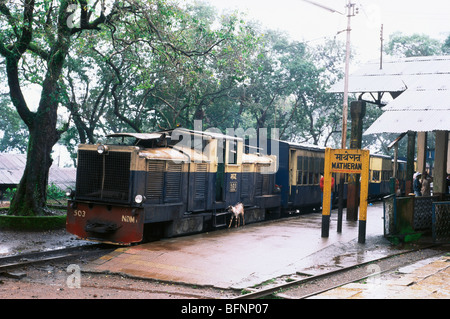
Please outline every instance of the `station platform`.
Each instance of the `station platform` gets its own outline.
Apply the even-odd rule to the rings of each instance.
[[[311,297],[308,299],[450,299],[450,256],[441,256],[427,259],[426,259],[408,266],[399,268],[396,273],[384,276],[375,276],[362,283],[351,283],[342,286]],[[288,298],[295,299],[295,295],[291,294]]]
[[[362,244],[358,243],[358,221],[345,221],[345,209],[341,234],[337,232],[337,210],[332,211],[328,238],[321,238],[321,213],[314,213],[247,225],[243,227],[226,229],[189,236],[167,239],[134,246],[120,248],[88,264],[83,270],[124,274],[135,277],[221,288],[240,289],[250,287],[281,276],[299,273],[313,275],[399,253],[408,248],[392,245],[383,235],[383,203],[377,203],[368,206],[366,236],[366,242]]]

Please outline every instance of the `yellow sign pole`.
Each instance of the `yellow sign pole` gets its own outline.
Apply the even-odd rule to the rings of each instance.
[[[331,164],[331,149],[326,147],[325,154],[324,180],[323,192],[322,215],[322,237],[329,237],[329,230],[331,210],[331,183],[332,179]]]
[[[331,206],[331,193],[332,173],[352,173],[361,174],[360,205],[358,243],[365,243],[367,212],[368,184],[369,184],[369,165],[370,153],[368,150],[354,149],[334,149],[326,148],[325,153],[324,182],[322,210],[322,237],[328,237],[329,233]]]
[[[360,193],[360,201],[359,226],[358,243],[365,243],[366,233],[367,209],[368,196],[369,174],[369,167],[370,155],[369,151],[363,151],[362,155],[363,157],[363,163],[364,163],[361,174]]]

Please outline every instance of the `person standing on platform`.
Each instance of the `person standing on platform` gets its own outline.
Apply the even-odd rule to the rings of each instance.
[[[431,196],[430,185],[432,181],[432,179],[428,174],[426,171],[424,171],[422,176],[422,180],[421,182],[422,186],[421,190],[422,196]]]
[[[413,189],[415,196],[422,196],[421,190],[422,186],[420,179],[421,178],[421,174],[422,173],[418,172],[414,174]]]

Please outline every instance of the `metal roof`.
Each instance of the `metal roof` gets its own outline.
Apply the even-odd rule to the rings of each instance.
[[[435,90],[437,89],[418,90],[408,89],[395,99],[387,104],[383,109],[384,111],[405,110],[450,110],[450,90]]]
[[[383,133],[403,133],[408,131],[421,132],[429,132],[438,130],[442,130],[446,131],[450,130],[450,110],[436,110],[438,111],[430,110],[420,111],[398,110],[396,111],[387,111],[380,116],[364,133],[364,135]]]
[[[164,134],[162,133],[156,132],[158,133],[115,133],[107,135],[107,137],[133,137],[137,139],[148,140],[154,139],[158,139]]]
[[[450,89],[450,56],[428,56],[426,57],[417,57],[387,60],[383,64],[382,69],[380,69],[379,61],[370,61],[364,64],[357,70],[349,75],[349,93],[382,92],[397,92],[404,91],[408,89],[424,89],[428,88],[445,89]],[[332,86],[328,92],[333,93],[340,93],[344,91],[344,81],[342,80]]]
[[[175,134],[175,135],[184,133],[189,134],[200,135],[204,137],[211,138],[231,140],[237,140],[242,141],[242,138],[223,134],[219,132],[215,132],[212,130],[201,131],[191,130],[184,128],[180,127],[172,130],[158,132],[148,133],[115,133],[107,135],[107,137],[133,137],[139,139],[146,140],[157,139],[161,138],[165,134]]]
[[[315,151],[324,151],[325,149],[325,147],[312,144],[308,143],[301,143],[293,142],[287,141],[289,142],[281,141],[287,143],[291,148],[295,148],[299,149]]]
[[[387,132],[392,133],[401,133],[409,131],[424,132],[440,130],[450,130],[450,56],[428,56],[424,57],[405,58],[386,61],[381,70],[378,61],[368,62],[355,72],[349,76],[349,93],[400,92],[402,93],[391,101],[383,108],[384,112],[363,135]],[[343,92],[343,82],[341,81],[332,87],[328,92]]]
[[[23,175],[26,163],[26,154],[12,154],[0,153],[0,185],[18,185]],[[49,184],[54,184],[60,188],[63,189],[70,187],[75,187],[76,173],[76,168],[62,168],[52,165],[49,174]]]

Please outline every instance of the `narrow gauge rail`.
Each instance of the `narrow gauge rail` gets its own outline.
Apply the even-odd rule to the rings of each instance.
[[[304,286],[310,284],[312,288],[309,287],[300,293],[296,293],[296,299],[305,299],[339,287],[349,283],[357,282],[386,272],[392,271],[400,267],[428,258],[442,254],[442,251],[432,249],[441,245],[436,244],[407,251],[403,251],[399,253],[343,268],[312,276],[277,285],[272,287],[255,291],[237,297],[234,299],[258,299],[266,297],[275,296],[276,298],[289,299],[289,295],[284,293],[290,290],[299,289]],[[382,262],[386,263],[380,268],[381,272],[370,272],[364,267],[373,264],[377,264]],[[407,261],[404,260],[407,256]]]
[[[90,244],[81,246],[66,248],[50,250],[46,251],[15,255],[11,256],[5,257],[0,258],[0,274],[5,271],[26,266],[40,263],[49,261],[53,261],[77,257],[78,256],[102,252],[103,252],[117,248],[110,245],[103,244]]]

